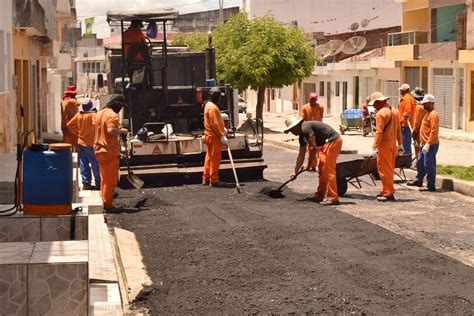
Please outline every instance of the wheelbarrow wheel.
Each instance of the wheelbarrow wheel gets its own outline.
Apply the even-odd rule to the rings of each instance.
[[[341,196],[342,196],[347,192],[348,186],[347,182],[345,178],[337,178],[337,183],[338,195]]]

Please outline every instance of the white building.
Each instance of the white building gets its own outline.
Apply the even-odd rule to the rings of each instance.
[[[349,59],[342,63],[324,63],[320,66],[316,65],[311,76],[302,80],[298,85],[286,87],[279,89],[268,89],[264,107],[264,111],[280,112],[297,111],[304,103],[308,102],[308,94],[313,91],[318,93],[320,102],[325,108],[326,115],[338,116],[344,109],[356,107],[362,103],[366,96],[377,89],[393,97],[393,103],[397,97],[400,75],[393,62],[386,62],[382,56],[382,50],[374,49],[384,45],[379,45],[370,48],[365,60],[361,56],[354,61]],[[309,34],[332,36],[351,32],[351,26],[359,32],[355,35],[374,34],[377,30],[401,25],[401,5],[391,0],[362,0],[358,1],[326,0],[322,1],[300,0],[296,3],[290,0],[243,0],[243,7],[251,18],[271,14],[278,20],[288,24],[296,24]],[[245,96],[250,109],[257,103],[256,93],[252,91],[246,91]]]
[[[12,19],[12,0],[4,0],[2,3],[2,10],[0,10],[0,153],[10,152],[16,142],[16,100],[15,85],[13,73],[12,31],[13,22]]]

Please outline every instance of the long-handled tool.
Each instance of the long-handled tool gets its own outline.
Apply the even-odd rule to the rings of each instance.
[[[125,153],[126,163],[128,175],[127,174],[127,179],[130,184],[136,189],[142,189],[144,185],[144,181],[132,172],[130,168],[130,161],[128,147],[128,139],[126,139],[125,141],[124,139]]]
[[[302,167],[296,174],[294,179],[290,179],[285,182],[276,189],[264,188],[261,192],[267,195],[272,198],[283,198],[284,196],[282,193],[282,189],[290,182],[295,180],[298,176],[299,175],[305,171],[304,167],[303,169]]]
[[[236,188],[238,193],[242,193],[241,192],[240,186],[234,163],[231,151],[229,146],[227,146],[227,150],[228,154],[231,164],[234,176],[236,183]]]

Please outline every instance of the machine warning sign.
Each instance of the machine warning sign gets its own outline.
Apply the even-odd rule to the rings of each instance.
[[[155,145],[155,146],[152,152],[153,155],[158,155],[162,153],[161,150],[160,150],[158,145]]]

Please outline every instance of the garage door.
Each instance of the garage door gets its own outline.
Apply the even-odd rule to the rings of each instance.
[[[434,79],[433,94],[436,100],[435,103],[435,109],[439,114],[441,127],[452,128],[453,126],[454,92],[454,83],[453,68],[434,68]]]

